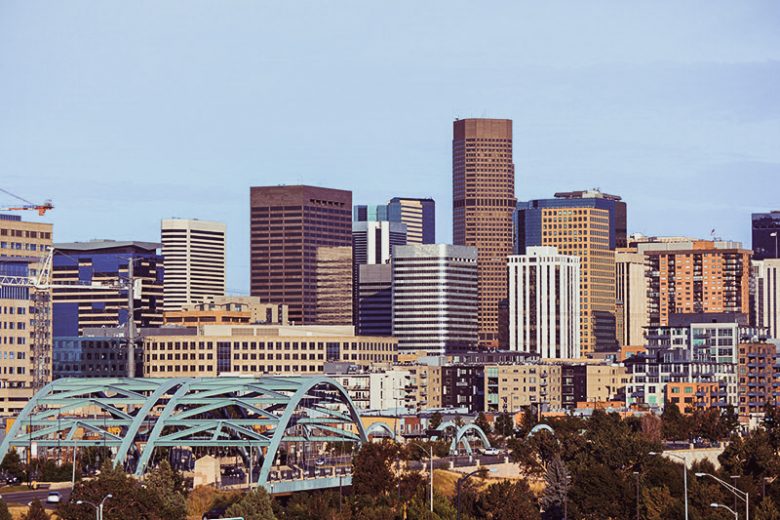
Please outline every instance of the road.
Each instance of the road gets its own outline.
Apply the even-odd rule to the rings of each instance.
[[[8,504],[25,505],[34,500],[40,500],[44,505],[49,492],[55,490],[44,489],[19,491],[7,493],[3,492],[3,488],[0,488],[0,494],[5,502]],[[56,489],[56,491],[62,494],[62,502],[66,502],[70,496],[71,490],[70,488]]]

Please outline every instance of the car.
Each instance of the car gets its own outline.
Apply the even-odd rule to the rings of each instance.
[[[323,457],[318,457],[320,458],[316,459],[315,464],[317,466],[322,466],[326,464],[327,460]]]
[[[496,448],[490,447],[492,448],[483,448],[479,450],[479,453],[483,455],[490,456],[496,456],[500,454],[500,451]]]
[[[62,497],[61,493],[57,492],[49,492],[47,496],[46,501],[48,504],[58,504],[62,501]]]
[[[214,520],[223,518],[225,513],[229,506],[220,506],[218,507],[214,507],[202,515],[202,520]]]

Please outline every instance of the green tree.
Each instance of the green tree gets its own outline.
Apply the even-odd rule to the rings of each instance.
[[[780,451],[780,408],[776,407],[773,402],[767,402],[764,409],[764,413],[763,426],[768,435],[768,439],[776,456]]]
[[[527,481],[519,480],[514,482],[504,481],[490,485],[480,496],[477,503],[477,511],[478,517],[490,520],[513,520],[521,518],[525,520],[536,520],[540,518],[539,508],[528,485]]]
[[[441,413],[437,411],[435,411],[431,416],[429,422],[429,429],[434,430],[440,426],[443,420],[443,417]]]
[[[496,433],[505,437],[509,437],[513,435],[515,430],[512,415],[506,412],[501,412],[497,417],[495,421],[495,429]]]
[[[226,517],[242,517],[246,520],[276,520],[273,510],[270,498],[264,489],[259,488],[248,493],[238,502],[229,507],[226,512]]]
[[[34,500],[31,504],[27,512],[22,515],[22,520],[50,520],[50,516],[45,510],[43,506],[39,500]]]
[[[286,520],[343,520],[351,517],[350,505],[343,497],[341,507],[339,503],[340,498],[338,492],[329,490],[321,492],[301,493],[293,494],[284,510],[283,517]]]
[[[12,520],[12,517],[10,512],[5,501],[0,498],[0,520]]]
[[[648,520],[665,520],[675,517],[674,511],[675,511],[676,502],[666,485],[661,486],[647,487],[643,488],[641,494],[642,498],[641,503],[643,504],[645,512],[644,518]]]
[[[145,481],[147,488],[153,490],[157,496],[159,500],[162,512],[166,518],[185,518],[187,513],[186,510],[186,494],[183,479],[179,473],[174,471],[167,461],[163,461],[160,465],[147,475]]]
[[[486,416],[483,412],[480,412],[477,417],[475,421],[475,425],[482,429],[486,434],[492,433],[492,429],[491,425]]]
[[[569,473],[560,457],[556,455],[553,458],[547,468],[545,479],[545,489],[540,502],[545,511],[544,518],[549,519],[557,519],[563,517],[563,510],[567,503],[570,484],[570,477]]]
[[[396,477],[392,465],[398,452],[397,445],[387,442],[380,443],[367,443],[363,445],[353,460],[353,494],[374,498],[388,496],[396,487]]]
[[[732,404],[728,404],[725,410],[723,410],[721,418],[721,438],[727,438],[738,431],[739,427],[739,416],[737,410]]]
[[[690,424],[687,418],[681,414],[679,407],[675,404],[667,401],[664,405],[664,410],[661,416],[663,424],[663,435],[664,439],[674,441],[686,441],[690,439]]]
[[[0,471],[6,475],[15,477],[23,481],[26,477],[25,465],[21,461],[20,457],[16,450],[12,448],[7,453],[0,465]]]
[[[753,512],[751,516],[754,520],[780,520],[780,512],[774,502],[774,501],[768,498],[764,498]]]

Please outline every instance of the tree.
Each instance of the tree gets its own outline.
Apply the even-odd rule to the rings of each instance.
[[[443,420],[442,414],[440,412],[436,411],[431,415],[429,422],[429,429],[434,430],[438,428],[441,424]]]
[[[640,420],[640,426],[642,434],[647,440],[654,442],[659,442],[662,440],[663,430],[662,420],[656,415],[648,413],[643,415]]]
[[[20,481],[26,479],[26,473],[22,462],[16,450],[12,448],[7,453],[0,465],[0,471],[6,475],[18,478]]]
[[[392,467],[393,462],[398,452],[397,446],[388,442],[380,443],[367,443],[363,445],[353,460],[353,494],[374,498],[387,495],[396,487],[396,477]]]
[[[546,486],[540,502],[545,511],[544,518],[549,519],[557,519],[563,517],[563,511],[566,506],[570,484],[570,476],[563,462],[560,457],[556,455],[548,466],[545,477]]]
[[[780,408],[776,407],[773,402],[767,402],[765,406],[764,413],[763,425],[768,435],[768,438],[773,450],[776,455],[780,452]]]
[[[492,428],[487,418],[483,412],[480,412],[477,417],[475,421],[475,425],[482,429],[485,434],[489,434],[492,433]]]
[[[645,509],[645,513],[644,517],[648,520],[664,520],[675,517],[674,513],[676,502],[666,485],[651,487],[645,487],[641,492],[642,499],[641,501]]]
[[[780,520],[780,511],[772,500],[768,498],[764,498],[759,505],[753,512],[751,516],[754,520]]]
[[[5,501],[0,498],[0,520],[12,520],[12,517],[10,512]]]
[[[351,517],[350,505],[342,497],[342,503],[340,508],[340,498],[338,492],[329,490],[320,492],[300,493],[293,494],[283,512],[283,518],[286,520],[343,520]]]
[[[50,520],[51,516],[47,513],[39,500],[34,500],[31,504],[27,512],[22,515],[22,520]]]
[[[664,410],[661,417],[663,424],[663,437],[667,440],[690,440],[690,431],[689,422],[686,417],[682,415],[677,404],[666,401],[664,405]]]
[[[721,434],[722,438],[727,438],[738,431],[739,425],[739,416],[737,410],[732,404],[728,404],[721,417]]]
[[[520,480],[514,482],[504,481],[490,485],[480,496],[477,503],[478,516],[491,520],[513,520],[521,518],[525,520],[536,520],[540,518],[539,509],[526,480]]]
[[[495,429],[496,433],[505,437],[509,437],[513,435],[515,430],[512,415],[507,412],[502,412],[496,417],[495,424]]]
[[[229,507],[226,512],[226,517],[242,517],[246,520],[276,520],[273,510],[270,498],[264,489],[259,488],[248,493],[238,502]]]
[[[181,474],[173,470],[167,461],[163,461],[160,465],[147,475],[145,481],[147,487],[155,492],[160,502],[161,512],[167,518],[185,518],[187,513],[184,484]]]

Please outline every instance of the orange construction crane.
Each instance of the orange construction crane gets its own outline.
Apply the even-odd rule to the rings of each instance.
[[[0,188],[0,192],[4,193],[25,203],[24,205],[14,206],[8,206],[6,207],[0,206],[0,211],[36,210],[41,217],[49,210],[53,209],[54,207],[51,200],[47,200],[40,204],[35,204],[4,189]]]

